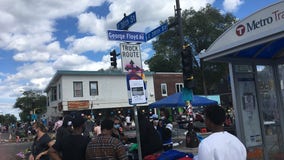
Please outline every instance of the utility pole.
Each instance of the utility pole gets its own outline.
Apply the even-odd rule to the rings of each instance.
[[[177,10],[176,8],[177,14],[178,32],[178,33],[180,37],[180,45],[179,52],[181,55],[182,61],[183,79],[184,84],[183,93],[184,100],[188,101],[192,100],[192,90],[194,87],[194,83],[193,78],[194,80],[193,73],[193,69],[192,67],[193,59],[191,51],[192,51],[190,45],[188,44],[185,45],[184,40],[184,36],[182,28],[182,24],[181,11],[179,0],[176,0],[176,2]]]
[[[183,94],[183,98],[185,101],[188,108],[190,108],[191,107],[190,100],[192,100],[192,85],[188,85],[188,84],[192,84],[193,76],[192,74],[191,76],[189,78],[188,74],[189,70],[191,70],[190,72],[192,73],[192,60],[191,49],[189,46],[185,47],[184,41],[184,37],[182,27],[181,10],[179,0],[176,0],[177,11],[178,31],[180,38],[180,48],[179,53],[183,54],[182,55],[183,69],[183,79],[184,83]],[[193,129],[193,119],[188,121],[188,131],[186,135],[186,147],[192,148],[198,146],[199,142],[196,135],[195,131]],[[186,62],[188,63],[183,63]]]
[[[176,0],[176,4],[177,8],[176,11],[177,9],[177,15],[178,29],[178,33],[180,37],[180,48],[179,52],[180,54],[183,50],[184,41],[184,37],[182,27],[181,11],[180,4],[179,0]]]

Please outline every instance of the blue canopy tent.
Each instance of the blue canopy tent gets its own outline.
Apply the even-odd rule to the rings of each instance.
[[[150,108],[154,108],[169,107],[185,107],[185,101],[183,99],[182,92],[178,92],[160,100],[150,104],[149,105]],[[218,104],[218,102],[213,100],[211,100],[205,97],[199,96],[194,95],[192,100],[191,103],[192,106],[207,106],[214,105]]]

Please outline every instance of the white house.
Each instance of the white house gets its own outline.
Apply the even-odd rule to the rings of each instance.
[[[118,108],[132,107],[134,105],[130,105],[128,99],[129,99],[128,94],[126,73],[119,71],[74,71],[58,70],[47,86],[45,90],[47,94],[48,100],[47,107],[47,111],[46,115],[52,119],[63,114],[63,112],[68,111],[82,110]],[[143,104],[137,104],[140,106],[146,106],[151,103],[155,102],[153,74],[153,72],[145,72],[146,82],[146,88],[147,103]]]

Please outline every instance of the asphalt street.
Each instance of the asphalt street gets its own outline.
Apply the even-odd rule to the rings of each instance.
[[[29,146],[30,148],[31,143],[29,142],[24,142],[22,143],[1,143],[0,146],[0,160],[20,160],[21,158],[15,155],[18,154],[20,152],[24,152]]]
[[[32,143],[30,142],[21,142],[17,143],[13,140],[14,141],[9,140],[10,133],[0,133],[0,160],[20,160],[21,158],[17,156],[16,155],[20,152],[24,152],[30,147]]]

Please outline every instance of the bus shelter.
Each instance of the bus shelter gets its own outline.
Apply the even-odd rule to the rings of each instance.
[[[229,66],[233,105],[235,111],[236,129],[237,135],[248,149],[248,159],[256,159],[273,160],[284,159],[284,142],[283,138],[284,128],[284,0],[262,9],[235,24],[226,31],[207,49],[205,53],[200,54],[200,58],[206,61],[213,61],[226,62]]]

